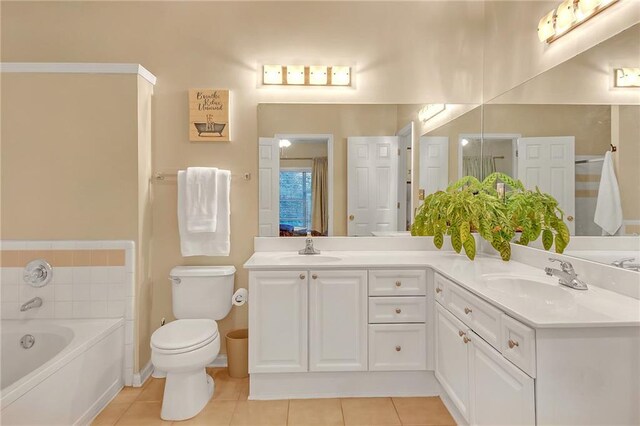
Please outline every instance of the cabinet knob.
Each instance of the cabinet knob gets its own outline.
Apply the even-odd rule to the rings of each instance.
[[[401,281],[396,281],[395,284],[396,287],[400,287],[402,285]]]
[[[567,219],[569,222],[573,222],[574,221],[574,217],[570,215],[567,217]]]
[[[302,281],[303,280],[306,278],[305,274],[300,274],[299,277]]]
[[[468,314],[472,312],[472,309],[471,309],[467,307],[465,307],[464,310],[465,314]]]
[[[465,335],[463,338],[463,342],[466,344],[471,340],[467,337]]]
[[[312,280],[313,278],[314,280],[318,278],[317,274],[313,274],[312,276]]]
[[[513,349],[514,347],[518,347],[519,345],[520,344],[516,341],[510,339],[509,338],[508,343],[509,348]]]
[[[461,337],[466,335],[466,333],[461,330],[459,330],[459,336]]]
[[[399,314],[402,312],[401,308],[396,308],[395,311],[398,315]]]
[[[349,215],[349,220],[352,221],[356,218],[355,217],[354,215]]]
[[[395,347],[395,350],[399,352],[400,350],[401,352],[402,347],[401,349],[401,345],[400,347],[399,345]]]
[[[437,293],[441,293],[442,291],[442,289],[438,287],[436,287],[435,292]]]

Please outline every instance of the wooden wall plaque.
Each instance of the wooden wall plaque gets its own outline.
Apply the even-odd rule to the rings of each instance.
[[[226,142],[230,141],[229,102],[229,90],[221,89],[189,89],[189,140],[193,142],[216,142],[221,141]]]

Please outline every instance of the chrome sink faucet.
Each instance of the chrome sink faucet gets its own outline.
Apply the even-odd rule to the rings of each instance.
[[[628,263],[630,262],[634,262],[636,258],[630,257],[632,258],[627,258],[615,261],[611,263],[611,265],[624,269],[634,270],[636,271],[640,271],[640,263]]]
[[[34,308],[41,307],[43,303],[43,300],[39,297],[35,297],[21,305],[20,311],[23,312]]]
[[[586,284],[581,280],[577,278],[577,275],[571,263],[570,262],[555,258],[549,258],[550,261],[555,262],[559,262],[561,266],[561,270],[556,269],[548,267],[545,268],[545,273],[549,276],[555,276],[559,278],[559,284],[569,287],[576,290],[587,290],[588,288]]]
[[[297,252],[301,255],[312,255],[321,254],[320,250],[315,249],[313,243],[313,241],[311,237],[311,232],[307,232],[307,236],[305,242],[305,248]]]

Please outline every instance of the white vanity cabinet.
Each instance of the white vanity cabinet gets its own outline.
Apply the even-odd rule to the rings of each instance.
[[[307,372],[308,365],[308,271],[258,271],[249,273],[249,293],[251,297],[249,313],[249,327],[251,334],[249,341],[249,373],[292,372]]]
[[[349,270],[336,271],[321,270],[310,272],[309,291],[309,371],[367,371],[367,271]]]

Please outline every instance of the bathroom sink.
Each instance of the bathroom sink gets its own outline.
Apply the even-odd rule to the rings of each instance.
[[[292,256],[287,256],[280,258],[280,261],[285,264],[293,264],[310,265],[324,263],[336,262],[341,260],[341,258],[333,256],[321,255],[294,255]]]
[[[483,275],[482,280],[488,289],[496,292],[508,294],[516,297],[531,304],[558,305],[571,301],[573,298],[569,291],[557,284],[552,284],[547,281],[541,280],[537,280],[532,277],[525,277],[505,275],[494,275],[489,274]]]

